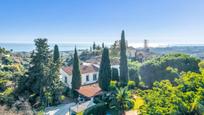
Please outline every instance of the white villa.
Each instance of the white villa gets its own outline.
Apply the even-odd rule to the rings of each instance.
[[[70,113],[74,115],[81,112],[90,107],[96,104],[93,103],[93,97],[94,97],[103,93],[97,82],[98,81],[99,71],[99,64],[88,63],[84,63],[80,65],[81,79],[82,80],[81,82],[82,86],[78,89],[75,90],[80,94],[80,95],[78,99],[79,103],[78,104],[71,107],[70,109]],[[72,66],[67,66],[69,67],[64,67],[60,69],[60,79],[67,87],[71,88],[72,74]],[[117,68],[119,71],[119,65],[112,65],[111,68]]]
[[[80,64],[81,79],[82,77],[81,81],[82,79],[81,83],[82,85],[86,85],[91,84],[97,82],[98,78],[99,68],[93,64],[82,64],[81,66]],[[70,66],[66,67],[65,67],[61,69],[60,70],[60,78],[63,83],[70,88],[71,88],[72,74],[72,67]]]
[[[80,65],[81,78],[82,78],[81,84],[83,85],[87,85],[95,83],[98,81],[99,69],[100,65],[99,67],[99,64],[85,63],[84,63]],[[70,88],[71,88],[72,74],[72,67],[70,66],[62,68],[60,70],[60,79],[64,84]],[[119,72],[119,65],[112,65],[111,68],[117,68]]]

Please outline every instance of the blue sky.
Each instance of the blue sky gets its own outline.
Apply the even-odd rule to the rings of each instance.
[[[168,43],[204,43],[204,0],[0,0],[0,42],[33,42],[33,39],[40,37],[44,38],[48,38],[49,42],[91,42],[95,41],[102,42],[112,42],[115,40],[120,39],[121,30],[124,29],[126,33],[126,39],[130,42],[141,42],[145,39],[147,39],[151,42]]]

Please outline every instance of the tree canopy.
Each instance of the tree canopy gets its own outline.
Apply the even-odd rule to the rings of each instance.
[[[38,107],[41,106],[46,106],[55,104],[59,103],[60,95],[61,97],[62,87],[61,83],[59,80],[59,69],[60,65],[58,61],[54,63],[54,59],[49,48],[49,47],[47,39],[37,38],[39,39],[35,39],[35,44],[36,48],[33,53],[32,52],[30,66],[26,75],[19,80],[18,91],[20,95],[26,98],[28,98],[31,103],[31,105],[34,105]]]
[[[200,61],[200,60],[196,58],[189,55],[183,54],[167,54],[147,61],[142,64],[139,70],[139,73],[143,82],[145,82],[146,85],[151,87],[155,81],[159,81],[167,79],[171,81],[172,81],[176,78],[179,77],[178,73],[183,72],[191,71],[194,72],[199,72],[199,69],[198,64]],[[175,71],[170,71],[167,67],[176,68],[177,72]]]
[[[180,77],[175,80],[176,84],[177,85],[173,85],[169,80],[164,80],[160,82],[155,82],[152,88],[148,90],[142,91],[139,93],[141,97],[145,100],[145,104],[141,108],[142,115],[143,114],[185,114],[200,115],[204,113],[204,72],[202,69],[201,73],[189,72],[183,73]]]

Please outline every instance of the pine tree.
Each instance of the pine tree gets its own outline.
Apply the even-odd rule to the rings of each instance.
[[[32,59],[30,63],[30,66],[28,72],[28,79],[25,84],[27,88],[25,89],[29,90],[30,94],[34,94],[36,95],[34,99],[31,100],[36,100],[38,95],[40,100],[40,101],[42,105],[45,105],[46,103],[46,98],[44,93],[46,89],[46,87],[50,81],[49,76],[48,78],[49,72],[50,56],[49,47],[47,43],[47,39],[42,39],[38,38],[40,39],[35,39],[36,50],[35,51],[32,55]],[[33,105],[35,102],[36,101],[33,101]]]
[[[59,61],[60,55],[58,47],[58,45],[55,45],[54,48],[53,60],[54,64],[56,61]]]
[[[99,75],[99,86],[100,86],[102,90],[107,91],[108,91],[109,86],[111,78],[111,66],[109,56],[109,52],[108,48],[104,48],[103,51],[101,62],[100,66]]]
[[[117,68],[112,68],[112,79],[111,80],[115,81],[119,81],[119,77],[118,70]]]
[[[74,58],[73,62],[72,77],[72,88],[73,90],[78,89],[80,88],[81,84],[81,77],[79,65],[79,61],[77,51],[75,47]]]
[[[48,46],[47,39],[42,39],[40,38],[35,40],[36,49],[32,52],[31,57],[30,67],[29,67],[27,75],[22,79],[18,81],[22,84],[18,91],[20,93],[23,95],[30,96],[26,98],[29,98],[32,105],[37,103],[40,102],[39,104],[44,107],[50,105],[59,104],[60,97],[62,93],[63,86],[60,81],[59,76],[60,61],[56,61],[54,62],[54,54],[56,54],[56,50],[53,55],[53,56],[52,56]],[[55,58],[56,60],[60,60],[59,58]]]
[[[121,36],[120,47],[120,82],[124,85],[126,85],[128,81],[128,67],[127,62],[126,49],[125,34],[124,30],[123,29]]]

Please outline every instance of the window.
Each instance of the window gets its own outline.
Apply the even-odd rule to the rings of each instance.
[[[86,76],[86,81],[89,81],[89,75]]]
[[[65,75],[65,83],[67,83],[67,77]]]
[[[93,74],[93,80],[96,81],[97,79],[97,74]]]

